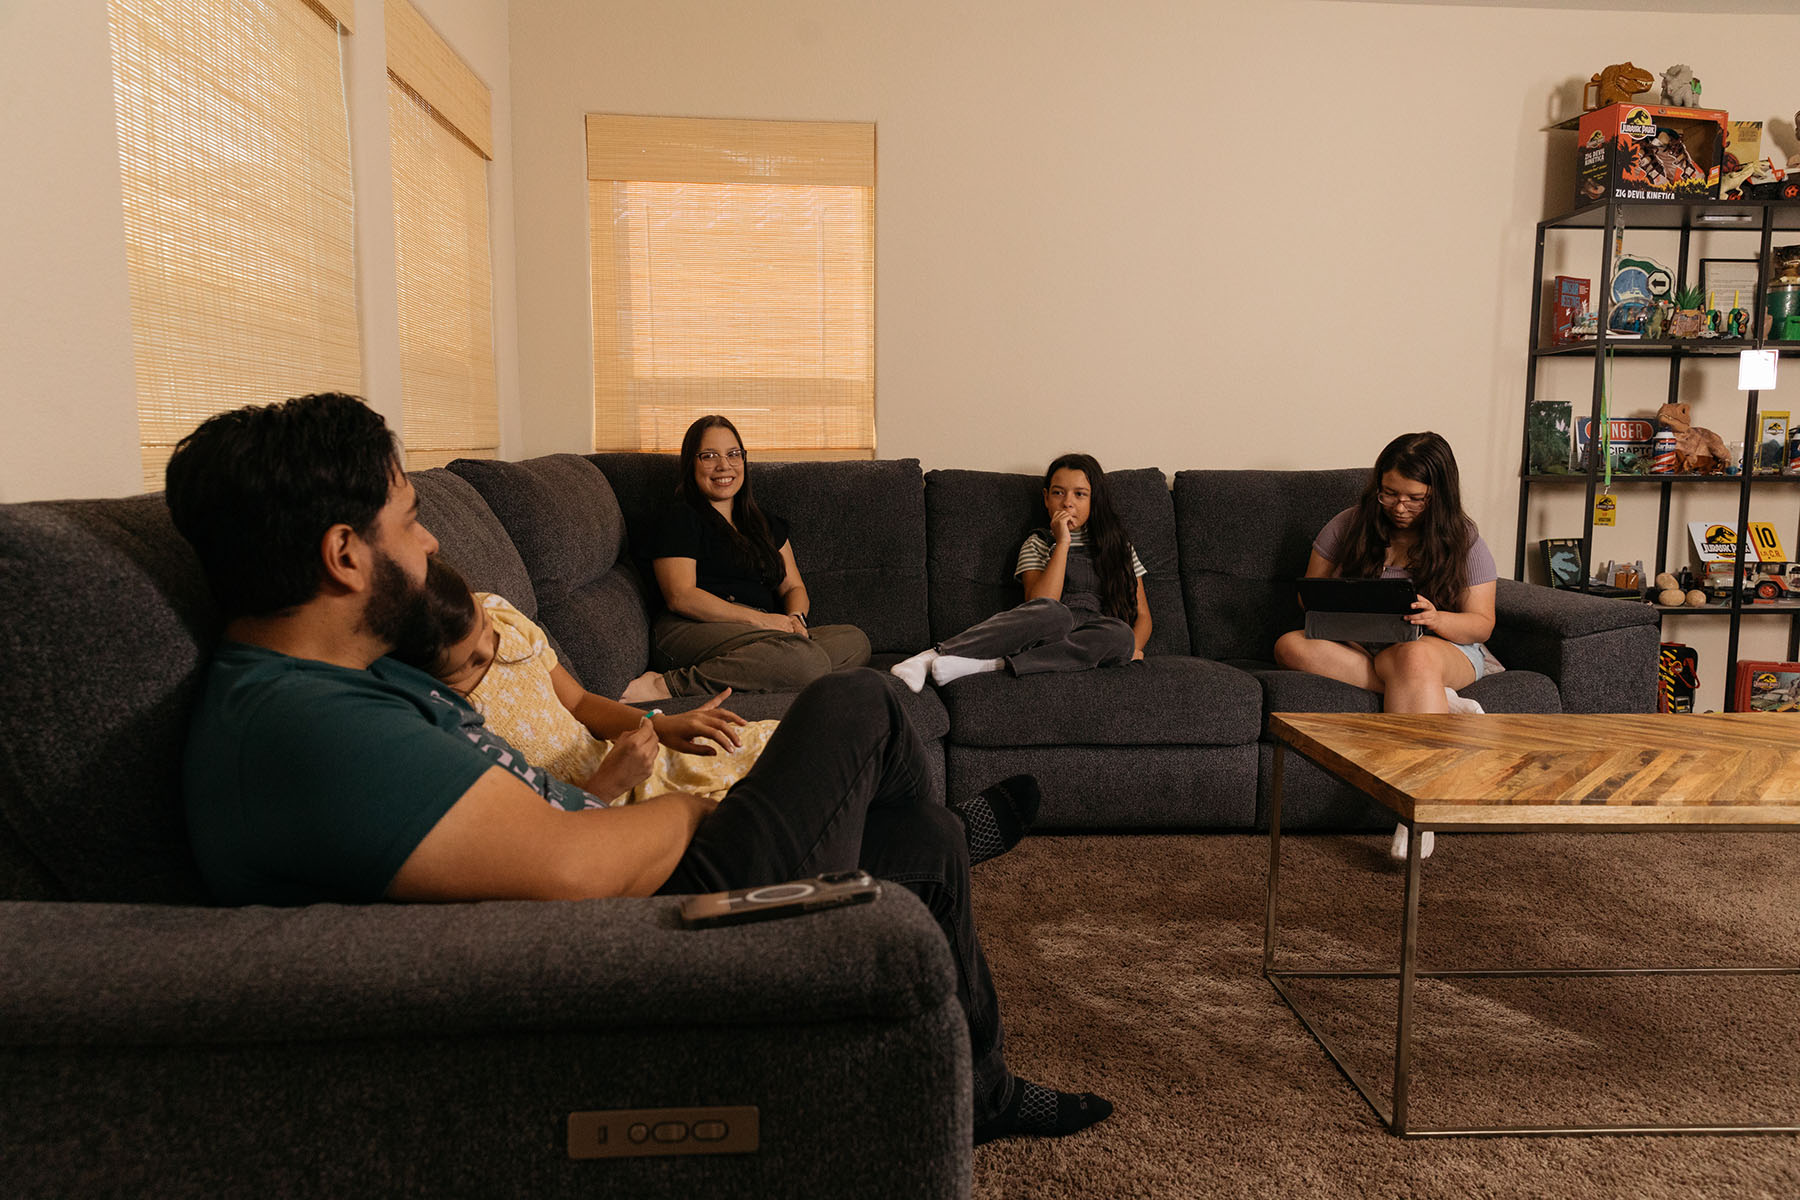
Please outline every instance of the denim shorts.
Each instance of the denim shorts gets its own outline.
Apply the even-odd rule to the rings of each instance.
[[[1469,659],[1474,669],[1474,680],[1480,680],[1488,672],[1487,661],[1482,644],[1463,644],[1451,642],[1451,644]]]

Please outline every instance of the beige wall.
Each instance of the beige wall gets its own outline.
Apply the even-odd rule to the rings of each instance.
[[[0,3],[0,141],[12,166],[11,185],[0,192],[0,401],[0,501],[130,493],[141,489],[129,305],[107,11],[103,0],[69,4]],[[382,0],[357,0],[355,33],[345,40],[353,165],[357,182],[358,281],[365,369],[363,392],[398,428],[401,408]],[[494,92],[495,155],[489,169],[495,288],[495,341],[504,455],[521,453],[512,228],[510,63],[507,0],[414,0],[416,6]]]
[[[927,465],[1032,470],[1064,448],[1088,449],[1108,465],[1314,467],[1366,464],[1393,433],[1430,426],[1450,437],[1464,469],[1468,505],[1511,573],[1534,222],[1568,202],[1573,137],[1541,128],[1579,108],[1579,81],[1611,61],[1695,64],[1712,102],[1742,117],[1792,116],[1800,16],[1719,16],[1280,0],[1251,5],[1224,0],[771,1],[749,5],[670,0],[657,4],[512,0],[522,388],[528,453],[585,447],[591,382],[581,115],[589,112],[876,121],[878,129],[878,445],[882,456],[919,456]],[[1610,557],[1651,557],[1655,504],[1628,508]],[[1721,662],[1722,627],[1686,617],[1672,632]],[[1743,409],[1733,394],[1702,405],[1704,422],[1740,427]],[[1545,518],[1550,535],[1579,533],[1579,507],[1565,501]],[[1766,625],[1745,649],[1779,655],[1786,643]]]
[[[878,128],[878,436],[882,455],[922,457],[928,465],[1032,470],[1061,449],[1083,447],[1113,466],[1329,466],[1365,463],[1392,433],[1428,425],[1450,436],[1464,465],[1469,507],[1510,569],[1534,221],[1565,201],[1567,138],[1540,128],[1575,108],[1579,79],[1622,56],[1655,68],[1690,61],[1708,83],[1707,100],[1743,117],[1791,118],[1800,17],[1302,0],[1088,0],[886,1],[418,0],[421,8],[495,92],[494,232],[497,347],[506,456],[587,449],[590,382],[582,116],[586,111],[876,121]],[[123,493],[137,488],[131,361],[104,3],[0,5],[0,139],[23,182],[0,195],[0,500]],[[369,396],[398,415],[389,222],[378,0],[361,0],[349,51]],[[1655,509],[1634,496],[1600,557],[1650,557]],[[1742,426],[1742,405],[1727,384],[1709,382],[1697,419],[1722,431]],[[1620,373],[1622,408],[1653,408],[1660,385],[1636,363]],[[1579,532],[1579,510],[1568,499],[1535,512],[1530,536]],[[1718,663],[1721,627],[1685,617],[1668,629]],[[1769,622],[1750,623],[1746,653],[1779,657],[1785,642]],[[1542,394],[1586,400],[1585,384],[1561,366]],[[1765,405],[1800,409],[1793,379]],[[1792,509],[1767,514],[1794,531]]]

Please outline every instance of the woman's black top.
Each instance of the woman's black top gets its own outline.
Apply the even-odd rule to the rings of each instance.
[[[780,612],[778,593],[779,575],[773,585],[745,557],[728,533],[686,502],[678,500],[664,513],[651,558],[690,558],[696,561],[696,582],[700,588],[727,601],[768,612]],[[787,543],[789,526],[782,518],[765,513],[773,544],[777,550]]]

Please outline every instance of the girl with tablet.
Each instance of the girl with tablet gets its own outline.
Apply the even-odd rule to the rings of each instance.
[[[1383,712],[1481,712],[1480,706],[1457,695],[1457,690],[1500,668],[1483,644],[1494,628],[1497,573],[1493,556],[1462,507],[1458,467],[1448,442],[1435,432],[1417,432],[1398,436],[1380,452],[1358,504],[1337,514],[1315,538],[1306,573],[1308,577],[1401,578],[1410,580],[1419,594],[1406,620],[1426,635],[1412,641],[1379,645],[1308,638],[1302,629],[1286,633],[1275,644],[1275,659],[1281,666],[1333,678],[1381,694]],[[1397,858],[1406,852],[1407,828],[1396,829],[1393,851]],[[1431,852],[1432,834],[1424,834],[1421,855]]]

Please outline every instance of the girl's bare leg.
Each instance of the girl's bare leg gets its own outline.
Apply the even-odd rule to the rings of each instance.
[[[1281,666],[1327,677],[1379,693],[1384,690],[1384,682],[1378,674],[1368,652],[1354,644],[1309,638],[1302,630],[1294,630],[1278,639],[1274,649],[1276,662]]]
[[[1448,713],[1447,687],[1455,691],[1474,681],[1474,667],[1457,647],[1441,638],[1426,636],[1414,641],[1391,645],[1375,656],[1371,668],[1383,680],[1384,712]]]

